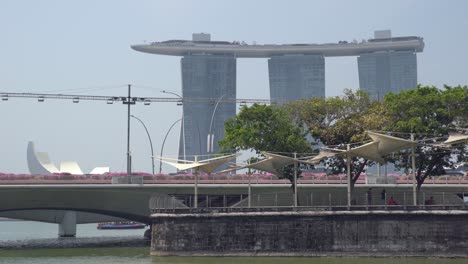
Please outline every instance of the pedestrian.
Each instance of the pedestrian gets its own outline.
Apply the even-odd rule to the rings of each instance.
[[[381,192],[381,204],[385,205],[386,203],[386,191],[384,188]]]
[[[434,200],[433,196],[429,196],[431,197],[425,201],[425,205],[434,205]]]
[[[393,196],[391,196],[388,202],[388,205],[397,205],[396,201],[394,200]]]
[[[372,205],[372,188],[369,188],[367,192],[366,191],[367,205]]]

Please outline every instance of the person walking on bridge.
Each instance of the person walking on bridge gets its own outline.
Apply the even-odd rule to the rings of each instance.
[[[369,188],[367,192],[366,191],[367,205],[372,205],[372,188]]]
[[[384,188],[381,192],[381,204],[384,205],[386,204],[386,191]]]

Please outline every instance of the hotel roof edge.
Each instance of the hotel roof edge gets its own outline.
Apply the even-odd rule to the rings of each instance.
[[[368,42],[354,43],[307,44],[261,45],[246,45],[224,44],[201,44],[188,41],[184,43],[157,43],[132,45],[131,48],[137,51],[148,53],[163,55],[182,56],[193,54],[230,55],[241,58],[268,58],[273,56],[286,55],[320,55],[325,57],[344,56],[357,56],[362,54],[386,51],[405,51],[422,52],[424,48],[424,43],[422,38],[415,38],[409,40]]]

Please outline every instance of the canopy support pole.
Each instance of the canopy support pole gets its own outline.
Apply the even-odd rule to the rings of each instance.
[[[297,207],[298,203],[297,184],[297,172],[298,168],[297,153],[294,153],[294,207]]]
[[[251,172],[251,168],[249,166],[248,171],[248,208],[251,208],[251,176],[252,176]],[[249,163],[250,165],[250,162]]]
[[[414,137],[414,133],[412,133],[411,136],[411,140],[413,143],[411,147],[412,155],[412,169],[413,175],[412,179],[413,197],[413,205],[417,206],[417,198],[416,179],[416,174],[415,155],[415,146],[414,141],[415,141]]]
[[[347,198],[348,210],[350,209],[351,205],[351,155],[349,154],[350,148],[350,144],[347,144],[347,149],[348,153],[346,157],[347,161]]]

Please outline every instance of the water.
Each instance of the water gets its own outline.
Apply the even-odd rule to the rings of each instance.
[[[58,225],[54,224],[26,221],[0,221],[0,242],[8,240],[19,240],[36,239],[57,238],[58,232]],[[137,236],[142,237],[145,229],[125,230],[97,230],[97,224],[79,224],[77,227],[77,238],[84,237],[118,237]]]
[[[149,246],[141,246],[137,247],[111,247],[44,249],[0,249],[0,263],[17,264],[29,263],[34,264],[88,264],[92,263],[105,264],[131,263],[140,264],[146,263],[175,264],[241,264],[245,263],[254,264],[351,264],[463,264],[468,263],[467,259],[412,258],[372,258],[354,257],[338,258],[334,257],[294,258],[279,257],[275,258],[255,257],[155,257],[149,256]],[[28,247],[30,241],[56,241],[58,225],[25,221],[0,221],[0,248],[14,241],[19,241]],[[106,241],[118,241],[129,239],[139,240],[145,230],[96,230],[96,224],[78,225],[76,241],[106,239]]]

